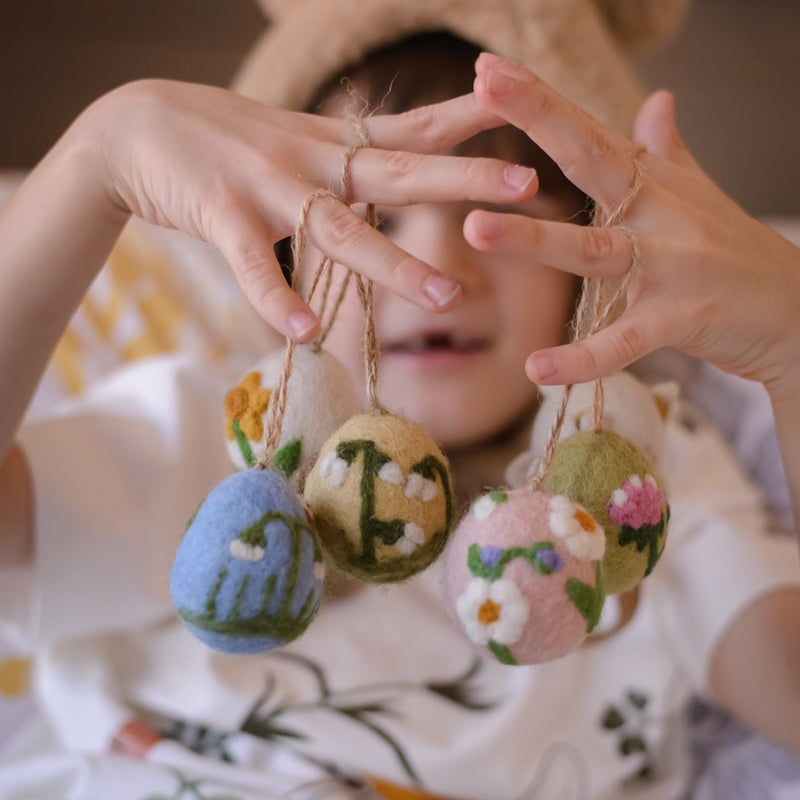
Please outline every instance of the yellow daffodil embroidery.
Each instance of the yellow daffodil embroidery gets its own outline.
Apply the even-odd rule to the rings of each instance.
[[[265,433],[262,415],[267,409],[271,398],[271,390],[260,386],[261,375],[257,370],[247,374],[238,385],[229,391],[225,398],[226,433],[229,440],[236,439],[246,463],[251,467],[256,461],[248,442],[259,442]]]

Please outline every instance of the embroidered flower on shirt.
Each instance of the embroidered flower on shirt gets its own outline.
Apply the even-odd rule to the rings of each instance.
[[[661,520],[663,496],[653,476],[648,474],[644,479],[637,475],[633,475],[619,488],[614,491],[607,507],[611,520],[618,525],[639,529],[646,525],[657,525]]]
[[[457,611],[467,634],[474,643],[488,646],[492,641],[504,646],[512,645],[520,639],[529,616],[530,610],[528,602],[514,581],[506,578],[490,581],[483,578],[474,578],[457,601]]]
[[[236,438],[236,427],[238,427],[250,441],[259,441],[264,433],[262,415],[269,405],[272,390],[261,388],[260,384],[261,376],[259,372],[254,371],[247,374],[239,384],[228,392],[225,398],[226,432],[229,440]]]
[[[562,495],[554,495],[549,502],[549,528],[553,535],[562,540],[571,554],[580,560],[598,560],[603,557],[605,550],[605,535],[603,529],[586,509]]]

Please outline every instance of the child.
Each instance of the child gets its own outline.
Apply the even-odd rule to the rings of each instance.
[[[184,516],[226,467],[219,455],[221,396],[227,386],[211,366],[168,355],[124,369],[51,419],[31,420],[19,437],[32,466],[43,607],[39,686],[49,724],[72,752],[54,754],[43,731],[11,753],[29,769],[8,770],[5,780],[20,794],[128,797],[270,797],[303,792],[345,797],[367,784],[384,797],[414,796],[410,786],[452,797],[680,797],[689,773],[683,713],[692,691],[706,692],[797,752],[795,714],[798,610],[797,571],[793,547],[767,537],[758,500],[711,429],[670,427],[669,469],[673,522],[665,558],[646,582],[633,620],[614,637],[589,643],[561,661],[513,670],[476,657],[442,612],[436,569],[392,588],[364,587],[325,607],[306,635],[285,650],[253,659],[214,654],[188,636],[165,606],[165,574]],[[338,261],[368,270],[371,253],[381,268],[400,264],[390,285],[424,309],[378,288],[375,315],[384,350],[381,397],[420,421],[450,451],[460,492],[466,497],[485,485],[498,485],[531,420],[537,392],[518,370],[527,353],[561,343],[576,284],[552,253],[566,250],[576,272],[584,272],[580,237],[600,235],[560,223],[584,210],[584,199],[525,138],[502,132],[481,139],[476,152],[535,165],[542,189],[502,187],[503,164],[472,162],[481,179],[458,182],[467,161],[423,159],[406,189],[402,176],[382,187],[380,153],[360,151],[353,160],[354,199],[381,203],[385,234],[410,253],[410,260],[329,201],[311,207],[311,238]],[[125,208],[213,240],[236,266],[261,311],[284,333],[305,308],[272,279],[258,291],[253,257],[234,235],[240,216],[257,232],[244,192],[272,177],[257,204],[272,225],[269,242],[290,230],[309,183],[289,178],[316,165],[315,177],[334,183],[349,134],[348,122],[275,114],[270,143],[290,167],[250,177],[254,163],[223,160],[232,135],[217,128],[224,112],[237,133],[256,108],[222,93],[162,84],[139,95],[133,122],[142,126],[138,148],[184,134],[168,158],[186,157],[183,172],[162,155],[135,151],[158,172],[80,190],[91,207],[107,191]],[[470,97],[438,108],[457,133],[408,136],[419,116],[368,120],[369,137],[380,147],[450,148],[459,138],[507,115],[532,132],[585,192],[612,206],[630,184],[629,164],[609,146],[597,164],[581,162],[579,146],[590,123],[519,68],[480,57],[475,96],[492,109],[488,115]],[[351,75],[357,90],[383,97],[384,87],[363,82],[407,63],[386,102],[409,106],[463,91],[449,76],[470,81],[475,51],[446,37],[422,38],[369,59]],[[666,124],[670,114],[662,95],[647,105],[638,127],[650,149],[674,148],[645,161],[649,177],[629,215],[651,270],[666,269],[650,219],[671,208],[657,179],[676,193],[686,181],[721,221],[728,210],[692,170]],[[66,306],[84,290],[69,251],[62,278],[43,275],[41,286],[17,288],[15,275],[35,281],[47,266],[40,252],[49,242],[31,240],[18,250],[41,272],[4,272],[7,331],[31,330],[30,292],[68,292],[56,306]],[[609,370],[665,339],[748,371],[733,355],[733,337],[711,336],[739,313],[749,335],[758,322],[725,305],[711,321],[692,311],[687,320],[710,329],[680,342],[657,329],[633,349],[597,361]],[[12,433],[52,331],[63,324],[65,312],[38,322],[37,340],[23,365],[4,337],[3,374],[21,377],[10,387],[6,426]],[[51,158],[22,189],[2,219],[18,222],[34,206],[60,242],[58,195],[43,192]],[[188,213],[179,205],[188,181],[234,175],[222,194],[240,213],[219,218]],[[72,143],[104,119],[110,128],[106,157],[117,169],[128,163],[114,135],[115,104],[135,97],[141,86],[102,101],[73,130]],[[328,344],[360,380],[358,309],[346,306]],[[630,263],[630,239],[613,230],[590,265],[616,275]],[[73,251],[98,255],[115,237],[125,213],[103,216]],[[556,352],[548,381],[592,377],[593,367],[562,373],[561,353],[585,352],[585,345]],[[768,242],[796,273],[797,252],[748,227],[748,242]],[[635,282],[628,316],[666,294]],[[337,98],[320,85],[347,65],[318,58],[323,73],[310,82],[337,107]],[[501,217],[473,208],[475,198],[500,208],[514,202],[525,216]],[[321,222],[338,216],[360,242],[338,240]],[[434,276],[426,262],[439,269],[438,302],[413,289]],[[138,747],[145,760],[102,754],[112,740],[128,754]],[[322,25],[325,40],[358,36],[342,22],[342,31]],[[444,76],[432,97],[417,91],[429,75]],[[788,371],[776,408],[794,402]],[[251,127],[235,152],[241,158],[258,136]],[[172,180],[185,188],[169,196],[153,186]],[[504,75],[517,82],[501,94],[497,78]],[[782,339],[768,349],[777,365],[783,349]],[[755,360],[753,377],[774,378]],[[405,197],[418,204],[395,210],[393,203]],[[505,236],[492,235],[491,221],[505,225]],[[668,171],[676,152],[684,163]],[[748,659],[758,650],[757,674]]]

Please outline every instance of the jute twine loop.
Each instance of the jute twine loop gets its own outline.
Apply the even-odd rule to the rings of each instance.
[[[278,382],[267,411],[265,449],[255,466],[259,469],[268,468],[279,446],[288,395],[288,386],[296,342],[288,339]],[[338,200],[337,196],[329,189],[322,187],[309,193],[304,202],[292,240],[292,255],[293,265],[291,281],[291,288],[296,291],[299,283],[299,275],[307,241],[306,231],[308,214],[313,203],[324,196]],[[323,258],[317,272],[311,292],[315,289],[326,263],[329,259]]]
[[[637,236],[634,231],[623,224],[624,216],[639,193],[643,182],[643,169],[640,156],[647,150],[643,145],[636,145],[631,152],[633,170],[631,182],[625,195],[611,213],[606,213],[597,205],[591,224],[600,227],[615,227],[625,233],[631,241],[632,263],[609,300],[604,299],[604,280],[600,278],[584,278],[579,304],[576,310],[572,341],[580,341],[601,330],[626,296],[629,285],[641,266],[641,252]],[[552,462],[564,422],[573,386],[569,384],[565,386],[563,395],[550,430],[545,448],[530,483],[533,489],[538,489]],[[604,409],[604,393],[602,379],[597,379],[594,385],[592,430],[601,431]]]
[[[341,176],[340,193],[335,193],[329,188],[321,187],[309,193],[305,199],[292,240],[292,268],[291,287],[296,292],[299,284],[299,275],[307,243],[307,224],[310,208],[316,200],[326,197],[339,201],[347,199],[350,193],[352,160],[358,150],[369,144],[365,126],[361,117],[349,114],[356,135],[355,141],[344,154]],[[288,388],[296,342],[288,340],[276,389],[269,405],[265,422],[266,434],[264,451],[255,466],[261,470],[269,467],[279,447],[288,396]],[[375,410],[383,410],[374,394],[377,381],[377,360],[378,348],[372,313],[372,284],[368,281],[368,287],[362,300],[367,318],[367,338],[370,342],[365,348],[367,355],[368,392]],[[310,303],[323,276],[326,276],[319,318],[324,318],[332,284],[332,258],[322,256],[314,276],[306,301]],[[321,327],[321,331],[312,346],[319,351],[333,324],[344,298],[352,273],[348,271],[327,321]],[[368,207],[367,221],[374,227],[377,221],[373,205]],[[362,294],[360,276],[357,276],[360,295]]]

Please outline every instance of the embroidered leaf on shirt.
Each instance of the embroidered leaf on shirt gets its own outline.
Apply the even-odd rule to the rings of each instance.
[[[627,696],[629,700],[636,708],[640,709],[644,709],[647,704],[648,700],[647,696],[642,693],[632,690],[627,691]]]
[[[626,756],[638,752],[647,752],[647,746],[643,738],[637,735],[633,735],[623,738],[619,744],[620,752]]]
[[[611,706],[605,712],[601,721],[602,727],[608,730],[613,730],[621,727],[625,723],[625,719],[616,707]]]

